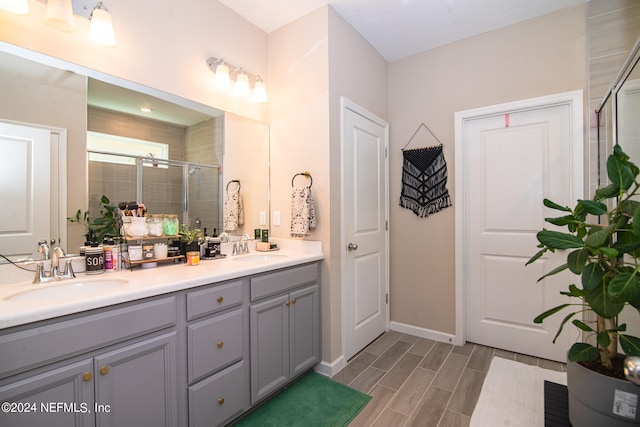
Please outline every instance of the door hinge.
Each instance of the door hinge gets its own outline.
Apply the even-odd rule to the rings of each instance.
[[[388,156],[388,147],[385,147],[384,154],[385,158],[389,157]]]
[[[388,220],[385,220],[385,231],[388,231],[389,227],[389,225]]]
[[[386,304],[390,303],[389,302],[389,295],[390,294],[386,293]]]

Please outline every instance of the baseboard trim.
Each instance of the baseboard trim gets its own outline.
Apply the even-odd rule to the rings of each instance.
[[[447,334],[442,332],[418,327],[411,325],[395,322],[390,322],[390,328],[391,330],[416,336],[440,342],[452,344],[461,345],[456,343],[456,336],[451,334]]]
[[[335,361],[331,362],[322,361],[316,365],[313,369],[320,374],[324,375],[330,378],[336,374],[347,365],[343,355],[340,355]]]

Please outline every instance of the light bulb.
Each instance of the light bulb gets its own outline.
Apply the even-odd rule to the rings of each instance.
[[[44,21],[48,25],[59,30],[67,32],[73,32],[75,29],[73,18],[72,4],[71,0],[48,0]]]
[[[91,17],[91,22],[89,32],[89,39],[103,46],[115,46],[116,42],[110,13],[99,3],[93,11]]]
[[[253,101],[260,103],[265,103],[269,101],[267,95],[266,86],[263,80],[258,76],[256,82],[254,86]]]
[[[0,0],[0,9],[16,14],[28,14],[29,10],[27,0]]]
[[[214,86],[219,89],[226,90],[231,89],[231,83],[229,73],[229,69],[227,65],[223,62],[217,65],[214,80]]]
[[[243,97],[250,97],[250,89],[248,75],[241,71],[238,75],[236,79],[235,89],[234,91],[235,95]]]

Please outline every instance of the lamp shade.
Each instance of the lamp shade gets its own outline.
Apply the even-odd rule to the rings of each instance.
[[[72,0],[48,0],[44,21],[48,25],[59,30],[69,32],[73,32],[75,28],[73,19]]]
[[[0,0],[0,9],[13,13],[18,14],[28,14],[29,10],[27,0]]]
[[[89,39],[103,46],[115,46],[116,42],[110,13],[106,10],[98,6],[94,10],[91,16],[91,22],[89,32]]]
[[[217,89],[227,90],[231,88],[231,84],[228,66],[223,62],[218,64],[216,68],[214,80],[214,87],[219,88]]]
[[[247,73],[241,72],[237,75],[234,93],[238,96],[245,97],[250,97],[250,92],[249,79]]]
[[[266,86],[263,80],[258,76],[256,82],[254,86],[253,101],[260,103],[265,103],[269,101],[267,95]]]

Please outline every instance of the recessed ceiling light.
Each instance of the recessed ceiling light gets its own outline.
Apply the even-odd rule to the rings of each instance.
[[[147,113],[153,112],[153,109],[149,107],[140,107],[140,111]]]

